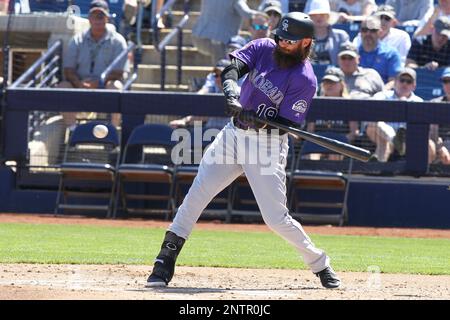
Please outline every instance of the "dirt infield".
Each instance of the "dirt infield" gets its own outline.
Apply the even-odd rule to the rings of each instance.
[[[295,270],[239,269],[219,268],[179,267],[169,289],[147,289],[143,286],[151,268],[147,266],[109,265],[50,265],[4,264],[0,267],[0,299],[109,299],[194,300],[267,300],[283,299],[287,300],[308,299],[450,299],[450,276],[429,276],[390,274],[360,273],[349,272],[339,273],[344,283],[340,289],[328,290],[321,288],[319,281],[311,272]]]
[[[147,276],[151,270],[151,266],[115,265],[54,265],[32,264],[0,264],[0,299],[123,299],[178,300],[267,300],[286,299],[291,300],[314,299],[450,299],[450,276],[434,276],[399,274],[382,274],[375,272],[360,273],[356,272],[339,272],[343,284],[338,290],[327,290],[322,288],[318,279],[311,272],[303,270],[286,270],[178,267],[170,287],[165,289],[148,289],[144,287]],[[135,220],[116,220],[94,219],[82,217],[54,217],[50,215],[0,214],[0,223],[12,223],[79,224],[138,227],[157,227],[166,228],[168,223],[163,221]],[[450,238],[450,230],[365,228],[346,227],[342,228],[326,226],[318,227],[306,226],[305,230],[312,234],[339,234],[411,237]],[[268,231],[266,225],[243,225],[199,222],[195,228],[204,229]]]

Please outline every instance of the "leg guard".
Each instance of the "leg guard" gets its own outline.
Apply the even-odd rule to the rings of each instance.
[[[174,233],[170,231],[167,231],[163,242],[161,248],[160,252],[155,261],[152,273],[149,278],[157,277],[165,281],[166,284],[168,284],[172,278],[174,273],[176,260],[180,251],[184,245],[185,239],[179,237]]]

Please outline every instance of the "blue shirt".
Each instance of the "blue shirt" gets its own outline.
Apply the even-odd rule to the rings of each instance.
[[[372,68],[376,70],[380,75],[385,83],[387,82],[390,77],[395,77],[402,67],[401,58],[397,51],[393,48],[383,42],[379,42],[375,50],[368,52],[364,50],[362,45],[359,46],[360,62],[360,66],[366,68]]]

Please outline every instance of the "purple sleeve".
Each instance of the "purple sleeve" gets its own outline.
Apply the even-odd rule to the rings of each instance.
[[[305,119],[313,98],[315,94],[317,85],[315,81],[305,79],[305,81],[298,81],[297,84],[303,84],[301,85],[296,85],[289,88],[280,106],[279,116],[294,122],[296,123],[300,123]]]
[[[255,64],[258,60],[259,56],[258,54],[259,48],[263,45],[264,41],[260,41],[263,39],[258,39],[250,42],[246,44],[243,48],[230,53],[230,56],[233,57],[237,58],[245,63],[249,68],[251,70],[255,68]]]

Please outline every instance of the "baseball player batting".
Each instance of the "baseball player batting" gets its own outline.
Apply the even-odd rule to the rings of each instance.
[[[330,266],[330,260],[326,253],[315,246],[303,229],[300,223],[292,218],[286,205],[286,176],[285,169],[288,150],[288,134],[269,127],[259,128],[253,117],[265,118],[291,126],[301,123],[305,118],[316,90],[317,82],[312,66],[308,58],[313,44],[314,25],[309,16],[300,12],[291,12],[282,17],[277,29],[272,32],[275,40],[267,38],[252,41],[243,48],[229,54],[232,62],[222,73],[223,90],[226,100],[226,112],[232,116],[231,120],[222,130],[207,150],[199,165],[198,173],[190,189],[165,235],[160,252],[155,260],[152,272],[147,281],[147,287],[166,287],[173,277],[177,257],[200,215],[213,198],[244,172],[256,199],[264,221],[269,227],[296,248],[313,273],[319,277],[322,285],[327,288],[336,288],[340,286],[340,280]],[[226,151],[246,149],[245,138],[256,139],[264,130],[268,136],[274,134],[277,142],[275,151],[266,144],[257,146],[277,157],[276,162],[269,173],[262,174],[262,165],[258,163],[217,163],[210,161],[221,147]],[[237,83],[238,79],[247,75],[240,92]]]

